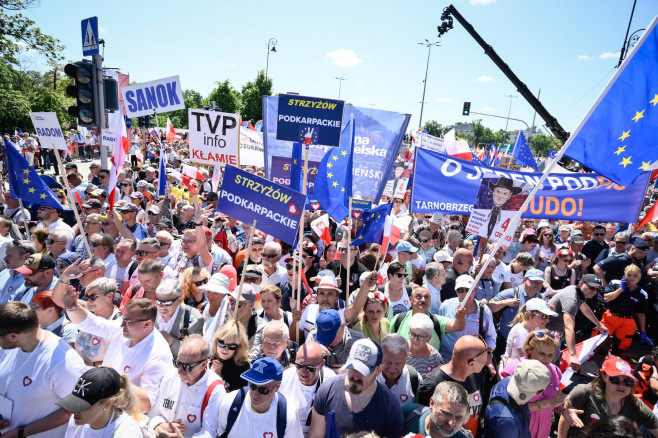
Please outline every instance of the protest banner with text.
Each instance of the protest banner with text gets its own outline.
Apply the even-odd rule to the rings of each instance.
[[[280,94],[278,100],[278,111],[276,139],[316,145],[339,146],[344,107],[344,101],[286,94]]]
[[[66,142],[55,112],[31,112],[29,115],[35,129],[36,135],[42,148],[49,149],[67,150]]]
[[[188,112],[189,120],[189,141],[190,161],[212,166],[229,164],[235,166],[239,166],[239,142],[240,136],[239,115],[235,114],[189,108]]]
[[[185,106],[179,76],[170,77],[134,85],[121,87],[121,91],[125,104],[125,108],[126,114],[130,117],[136,117],[161,113],[182,109],[185,109]]]

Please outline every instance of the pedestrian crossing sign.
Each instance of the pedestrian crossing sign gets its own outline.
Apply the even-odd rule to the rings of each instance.
[[[98,17],[91,17],[81,21],[82,46],[83,50],[83,56],[97,55],[99,54],[98,31]]]

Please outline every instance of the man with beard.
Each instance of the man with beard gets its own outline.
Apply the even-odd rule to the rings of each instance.
[[[16,269],[16,272],[23,274],[24,280],[24,285],[27,289],[21,295],[17,294],[14,299],[25,303],[30,304],[34,296],[39,293],[48,290],[52,290],[56,285],[58,280],[54,275],[55,262],[51,256],[46,254],[34,254],[29,257],[23,266]]]
[[[0,289],[2,292],[0,295],[0,303],[4,303],[10,301],[14,301],[15,296],[23,293],[26,289],[24,282],[23,274],[15,270],[22,266],[33,253],[37,252],[34,245],[31,241],[25,240],[20,241],[13,241],[7,245],[4,260],[6,269],[0,272]]]
[[[275,285],[280,283],[287,278],[286,268],[278,263],[281,258],[282,249],[280,244],[276,242],[268,242],[263,247],[262,258],[262,262],[263,273],[261,286],[271,285],[269,284]]]
[[[468,392],[457,382],[443,381],[437,385],[433,395],[430,399],[430,408],[415,404],[406,405],[409,407],[403,409],[406,422],[411,414],[418,418],[410,423],[410,432],[433,438],[473,438],[471,432],[461,427],[469,419],[469,411]]]
[[[372,431],[380,436],[396,437],[403,436],[404,420],[402,411],[395,397],[384,384],[377,382],[377,376],[381,373],[382,349],[370,339],[361,339],[353,344],[345,368],[347,372],[345,376],[339,376],[322,385],[316,394],[313,410],[309,438],[318,438],[325,437],[327,426],[327,413],[334,411],[337,429],[340,436],[363,431]]]

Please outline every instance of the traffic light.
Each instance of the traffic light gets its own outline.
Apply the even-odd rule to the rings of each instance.
[[[145,121],[145,128],[147,128],[147,129],[151,127],[151,116],[149,115],[147,115],[144,117]]]
[[[98,117],[96,109],[96,75],[93,63],[87,60],[83,60],[72,64],[67,64],[64,69],[65,73],[74,79],[74,84],[67,87],[66,92],[67,95],[76,99],[76,105],[68,107],[68,114],[78,118],[78,125],[84,127],[89,127],[98,126]]]
[[[145,126],[145,117],[141,116],[143,117],[138,117],[138,127],[140,128],[144,128]]]
[[[470,110],[471,102],[464,102],[463,111],[463,115],[466,116],[470,115]]]

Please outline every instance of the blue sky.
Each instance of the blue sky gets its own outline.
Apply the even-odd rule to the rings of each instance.
[[[277,53],[270,54],[269,71],[276,93],[294,91],[304,95],[338,98],[339,78],[343,76],[341,98],[355,105],[412,114],[410,127],[418,127],[428,49],[418,44],[426,39],[441,42],[441,47],[432,47],[423,120],[433,119],[445,125],[482,118],[486,126],[504,129],[506,121],[482,116],[461,117],[462,102],[472,101],[471,111],[506,116],[512,99],[511,116],[532,123],[533,110],[459,23],[440,39],[436,37],[442,9],[450,3],[445,1],[339,0],[324,3],[304,1],[248,2],[201,1],[65,1],[43,0],[41,6],[24,11],[43,31],[59,38],[66,48],[63,55],[68,61],[81,59],[80,19],[98,15],[101,34],[106,43],[104,64],[130,74],[131,81],[142,82],[179,74],[183,88],[192,88],[207,96],[217,81],[229,80],[237,89],[256,76],[258,69],[265,69],[268,39],[277,38]],[[541,102],[568,132],[573,131],[613,74],[634,0],[454,0],[453,4],[535,94],[541,88]],[[630,32],[646,27],[658,12],[658,1],[638,0]],[[27,63],[38,70],[44,62],[24,56]],[[510,120],[509,130],[524,126]],[[544,124],[538,117],[536,125]]]

